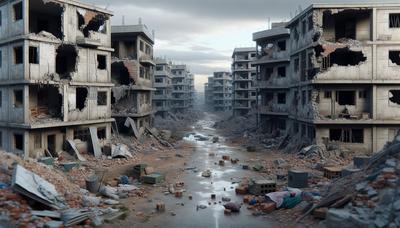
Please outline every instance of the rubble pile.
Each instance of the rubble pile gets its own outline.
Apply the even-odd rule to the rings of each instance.
[[[165,117],[156,116],[154,122],[154,126],[159,129],[164,129],[172,133],[172,137],[175,141],[179,140],[184,137],[185,131],[185,130],[189,130],[192,128],[190,128],[204,113],[200,111],[194,110],[189,110],[183,114],[176,114],[170,113]]]

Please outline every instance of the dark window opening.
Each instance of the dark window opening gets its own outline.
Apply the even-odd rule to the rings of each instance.
[[[103,55],[97,55],[97,68],[101,70],[106,70],[107,68],[107,56]]]
[[[22,64],[23,62],[23,47],[21,46],[17,46],[19,47],[14,47],[14,64]]]
[[[296,74],[299,70],[300,66],[300,62],[299,58],[296,58],[294,61],[294,72],[296,72]]]
[[[278,93],[278,104],[286,104],[286,93]]]
[[[58,47],[56,51],[57,55],[56,56],[56,73],[59,74],[61,79],[71,79],[72,75],[72,73],[76,71],[77,59],[78,55],[76,47],[73,45],[63,44]]]
[[[279,67],[278,70],[278,75],[281,77],[286,77],[286,67]]]
[[[98,139],[102,140],[100,139],[106,139],[106,128],[99,128],[97,129],[97,133]]]
[[[117,85],[126,85],[135,84],[134,80],[132,79],[128,70],[128,69],[123,62],[113,62],[111,68],[112,74],[111,72],[112,78],[112,82]]]
[[[356,103],[356,95],[355,91],[337,91],[336,94],[336,101],[337,101],[339,105],[355,105]]]
[[[324,91],[324,98],[327,98],[328,99],[332,97],[332,92],[330,91]]]
[[[400,90],[389,90],[389,101],[395,104],[400,105]]]
[[[395,13],[393,14],[389,14],[389,28],[400,28],[400,13]]]
[[[13,5],[13,7],[14,21],[22,20],[23,18],[23,6],[22,2],[20,2]]]
[[[49,1],[37,0],[30,0],[29,7],[29,29],[30,33],[41,34],[49,38],[53,38],[55,37],[59,39],[63,39],[62,26],[62,16],[64,9],[60,4],[53,2]]]
[[[80,110],[83,110],[85,107],[88,94],[88,90],[85,88],[76,88],[76,108]]]
[[[360,90],[359,93],[359,98],[362,99],[366,99],[368,95],[367,96],[368,92],[365,90]]]
[[[14,134],[14,148],[18,150],[24,150],[24,136],[21,134]]]
[[[90,138],[90,133],[89,129],[78,129],[74,130],[74,139],[78,139],[84,142],[87,142],[91,137]]]
[[[39,64],[39,57],[38,48],[36,47],[29,47],[29,63],[32,64]]]
[[[285,51],[286,49],[286,41],[280,41],[280,43],[279,41],[277,45],[279,49],[279,51]]]
[[[306,92],[304,89],[302,92],[302,97],[301,102],[302,100],[302,105],[305,105],[307,102]]]
[[[29,89],[31,100],[30,105],[30,109],[31,119],[35,119],[58,118],[61,119],[62,115],[63,95],[59,93],[59,87],[43,85],[41,86],[31,86]]]
[[[23,106],[23,90],[14,90],[14,106],[15,108],[19,108]]]
[[[337,23],[336,22],[335,27],[336,35],[335,33],[336,39],[337,40],[339,40],[343,38],[354,39],[356,39],[356,24],[355,19],[348,19],[345,21],[340,22],[342,23]]]
[[[306,34],[307,30],[307,22],[308,21],[304,20],[302,22],[302,33],[303,35]]]
[[[155,83],[163,83],[163,79],[161,78],[155,78]]]
[[[346,143],[363,143],[364,141],[364,133],[363,129],[330,129],[329,132],[329,137],[330,141],[334,141]]]
[[[400,51],[389,51],[389,58],[393,64],[400,65]]]
[[[105,91],[100,91],[98,92],[97,101],[97,105],[99,106],[103,106],[107,105],[107,92]]]
[[[163,66],[156,66],[156,71],[162,71],[163,70]]]
[[[309,16],[308,19],[308,29],[309,31],[313,29],[313,16]]]
[[[3,134],[2,133],[4,132],[0,131],[0,147],[3,147]]]
[[[0,91],[0,109],[2,106],[2,91]]]
[[[343,48],[341,48],[337,49],[329,55],[330,59],[330,66],[332,66],[336,64],[340,66],[355,66],[363,62],[367,59],[361,51],[353,51],[351,50],[347,47]]]

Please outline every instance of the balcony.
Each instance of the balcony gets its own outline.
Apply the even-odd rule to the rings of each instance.
[[[141,54],[140,58],[139,59],[140,63],[144,65],[156,66],[154,65],[156,65],[153,59],[153,57],[147,54]]]
[[[259,108],[259,112],[262,114],[280,115],[288,115],[289,109],[287,105],[283,104],[269,104],[271,105],[262,106]]]

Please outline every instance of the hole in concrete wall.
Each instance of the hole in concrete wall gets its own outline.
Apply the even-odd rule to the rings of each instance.
[[[107,105],[107,92],[105,91],[98,91],[97,101],[97,105],[99,106],[103,106]]]
[[[14,21],[22,20],[23,18],[23,6],[22,2],[20,2],[13,5],[13,11]]]
[[[112,79],[113,83],[121,85],[126,85],[135,84],[133,79],[130,76],[130,74],[127,68],[124,64],[123,62],[115,62],[113,63],[112,64]]]
[[[354,66],[358,65],[363,62],[365,62],[367,58],[364,55],[361,51],[353,51],[351,50],[347,47],[343,48],[339,48],[337,49],[329,55],[330,59],[330,66],[332,66],[336,64],[340,66]]]
[[[57,38],[61,40],[63,36],[62,29],[62,17],[64,9],[63,9],[62,5],[54,2],[48,1],[45,2],[41,0],[30,0],[29,9],[29,29],[31,33],[36,33],[36,34],[40,33],[44,31],[51,34]]]
[[[97,68],[101,70],[106,70],[107,68],[107,56],[103,55],[97,55]]]
[[[323,47],[321,46],[323,45],[318,45],[314,47],[315,54],[317,58],[321,56],[321,53],[325,52],[324,51]]]
[[[24,150],[24,136],[21,134],[14,134],[14,148],[18,150]]]
[[[39,64],[39,57],[38,48],[36,47],[31,47],[33,46],[29,47],[29,63],[32,64]]]
[[[31,99],[30,100],[30,105],[29,109],[30,109],[31,118],[36,119],[57,118],[61,118],[62,114],[63,96],[59,92],[59,88],[54,86],[30,86],[29,90]]]
[[[76,71],[77,59],[78,55],[76,47],[73,45],[63,44],[58,47],[56,51],[57,55],[56,56],[56,73],[59,74],[60,78],[63,79],[71,79],[72,75],[72,73]]]
[[[400,105],[400,90],[389,90],[389,98],[390,102],[394,103],[395,104]]]
[[[14,107],[17,108],[21,108],[23,105],[23,90],[14,90]]]
[[[82,88],[78,87],[77,89],[76,87],[76,108],[80,110],[83,110],[85,108],[86,102],[88,95],[88,90],[86,88]]]
[[[96,12],[83,10],[79,10],[77,11],[78,17],[78,24],[79,28],[83,33],[85,37],[89,37],[90,32],[92,31],[97,32],[106,33],[106,22],[109,18],[105,15],[101,14],[97,14]]]
[[[363,129],[349,129],[343,128],[345,129],[330,129],[329,132],[329,137],[330,141],[334,141],[348,143],[363,143],[364,141],[364,133]]]
[[[14,64],[22,64],[23,62],[23,47],[21,46],[17,46],[19,47],[14,47]]]
[[[279,77],[286,77],[286,67],[282,66],[284,67],[278,67],[278,73]]]
[[[389,51],[389,58],[393,64],[400,65],[400,51]]]
[[[356,103],[356,91],[337,91],[336,94],[336,101],[337,101],[339,105],[355,105]]]
[[[286,104],[286,93],[279,93],[277,94],[278,100],[278,104]]]
[[[285,40],[283,41],[279,41],[277,45],[278,45],[279,51],[285,51],[286,49],[286,41]]]
[[[400,13],[393,13],[389,14],[389,27],[392,28],[400,28]]]

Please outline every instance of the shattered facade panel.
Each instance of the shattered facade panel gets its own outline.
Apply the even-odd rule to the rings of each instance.
[[[0,9],[3,21],[0,30],[0,54],[1,58],[0,79],[3,83],[0,87],[2,106],[7,107],[0,112],[0,130],[3,138],[1,147],[5,150],[17,153],[25,157],[34,157],[43,156],[48,149],[55,155],[62,150],[65,140],[73,140],[75,129],[92,126],[106,128],[106,138],[110,138],[111,130],[111,70],[111,51],[110,32],[102,33],[108,42],[100,42],[95,45],[88,45],[77,42],[79,30],[74,23],[77,18],[77,14],[69,13],[77,10],[90,11],[105,18],[104,23],[105,28],[109,27],[110,12],[96,7],[74,2],[33,0],[9,2],[0,0]],[[76,96],[76,90],[82,87],[89,91],[83,102]],[[107,95],[106,102],[101,105],[96,104],[98,93],[102,91]],[[16,16],[9,9],[22,1],[21,15]],[[104,55],[103,68],[99,70],[96,59],[98,55]],[[84,105],[80,110],[76,108],[77,103]],[[24,35],[23,39],[16,37]]]
[[[255,108],[256,104],[256,98],[255,81],[256,69],[250,64],[255,58],[256,52],[255,48],[235,48],[232,57],[232,67],[233,89],[233,99],[232,97],[233,115],[235,116],[248,114],[251,109]]]
[[[398,75],[398,55],[399,46],[394,43],[400,39],[400,30],[390,19],[390,15],[400,12],[398,5],[388,7],[375,4],[337,5],[316,4],[304,11],[288,22],[286,27],[289,52],[288,71],[285,81],[273,80],[275,71],[271,65],[278,65],[275,61],[267,61],[262,55],[254,62],[258,67],[259,86],[261,93],[261,101],[260,114],[270,120],[277,116],[287,121],[285,130],[290,136],[300,138],[305,142],[329,145],[335,145],[347,150],[369,153],[383,148],[387,141],[391,141],[393,134],[391,129],[399,129],[400,125],[398,117],[400,115],[398,87],[399,82]],[[253,34],[254,39],[257,43],[258,50],[262,50],[265,45],[265,40],[271,40],[272,45],[277,38],[277,28]],[[286,101],[286,108],[278,107],[277,96],[282,91],[287,92]],[[270,132],[278,129],[270,124],[267,130]],[[277,50],[272,50],[269,56],[276,56]]]
[[[112,90],[112,107],[113,117],[116,118],[120,132],[127,133],[131,133],[130,128],[124,125],[124,124],[129,117],[134,121],[138,130],[145,127],[152,127],[154,110],[152,102],[153,98],[153,93],[156,89],[154,87],[154,68],[156,64],[153,58],[154,35],[150,32],[146,26],[142,24],[137,25],[121,26],[112,26],[112,46],[114,50],[111,69],[112,81],[115,85]]]

